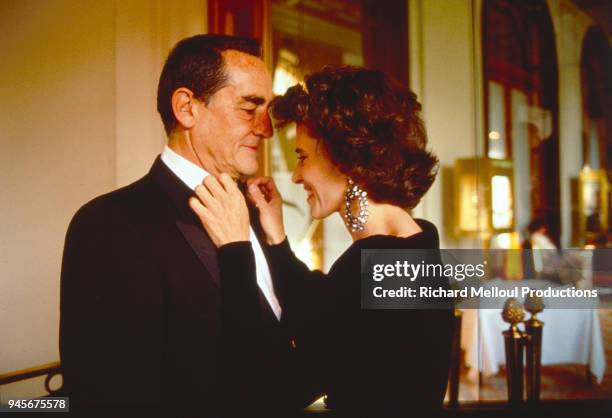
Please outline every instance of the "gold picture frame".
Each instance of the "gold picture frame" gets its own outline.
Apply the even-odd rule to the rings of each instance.
[[[578,235],[582,245],[593,244],[598,236],[602,233],[607,232],[609,222],[608,217],[608,192],[609,186],[606,171],[601,169],[593,170],[587,166],[580,171],[578,182],[578,224],[579,231]]]

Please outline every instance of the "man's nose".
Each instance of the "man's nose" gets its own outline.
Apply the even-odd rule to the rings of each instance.
[[[254,128],[254,133],[259,136],[263,138],[270,138],[273,134],[272,123],[269,115],[267,111],[265,111],[260,114],[256,121],[256,124]]]

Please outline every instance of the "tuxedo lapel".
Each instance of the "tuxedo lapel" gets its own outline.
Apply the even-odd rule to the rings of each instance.
[[[194,196],[193,191],[182,182],[158,157],[152,167],[150,173],[153,178],[167,195],[172,203],[175,215],[174,216],[176,225],[185,239],[205,268],[207,269],[216,285],[220,287],[220,274],[217,256],[216,249],[210,238],[189,206],[188,201],[191,196]]]
[[[200,225],[195,225],[192,223],[181,219],[177,219],[176,224],[186,240],[204,266],[209,272],[215,283],[220,287],[220,274],[217,257],[216,249],[203,229]]]

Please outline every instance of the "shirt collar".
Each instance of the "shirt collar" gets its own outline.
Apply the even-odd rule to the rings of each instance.
[[[192,191],[198,185],[202,183],[203,179],[210,174],[202,168],[183,157],[171,149],[166,145],[161,155],[161,159],[171,171],[185,183]]]

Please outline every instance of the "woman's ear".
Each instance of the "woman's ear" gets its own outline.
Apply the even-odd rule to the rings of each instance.
[[[172,96],[172,107],[174,116],[180,126],[186,129],[189,129],[195,126],[196,120],[198,113],[197,104],[192,91],[184,87],[182,87],[175,90]]]

